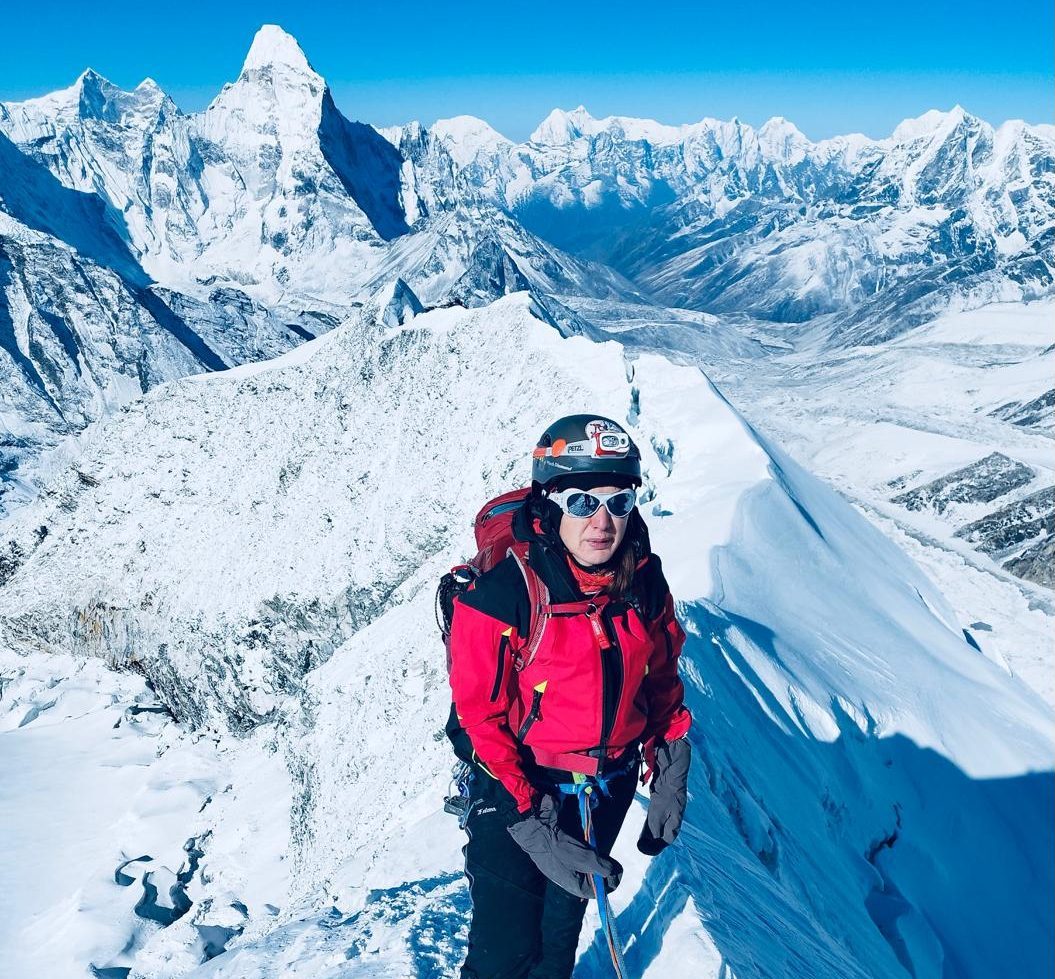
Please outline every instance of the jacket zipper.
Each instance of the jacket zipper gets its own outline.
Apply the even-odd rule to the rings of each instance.
[[[530,711],[520,728],[517,734],[517,740],[523,743],[530,729],[536,721],[540,719],[540,709],[542,698],[546,688],[547,681],[543,681],[534,687],[534,689]]]
[[[602,677],[602,713],[599,749],[603,758],[607,751],[608,741],[614,725],[623,683],[623,674],[622,651],[617,639],[614,628],[609,632],[608,626],[611,621],[610,603],[599,610],[595,606],[593,612],[587,611],[598,644]]]
[[[490,702],[495,702],[501,691],[501,686],[504,675],[505,656],[510,640],[510,633],[508,629],[502,636],[498,649],[498,659],[496,675],[490,698]]]

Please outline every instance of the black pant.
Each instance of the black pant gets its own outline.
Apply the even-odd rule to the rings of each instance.
[[[463,849],[472,905],[467,957],[461,971],[461,979],[568,979],[572,974],[577,946],[587,903],[547,879],[507,832],[507,827],[519,818],[509,792],[483,772],[476,773],[471,796],[475,803],[466,826],[469,839]],[[609,780],[610,797],[601,796],[592,816],[598,852],[609,855],[635,792],[638,765],[634,764],[627,772]],[[558,817],[563,831],[581,839],[583,831],[576,797],[565,797]]]

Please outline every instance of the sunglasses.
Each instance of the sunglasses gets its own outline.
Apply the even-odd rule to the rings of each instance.
[[[578,518],[588,518],[593,516],[602,505],[606,506],[612,517],[619,518],[627,518],[636,504],[636,492],[632,489],[625,489],[609,494],[603,494],[571,488],[549,494],[549,498],[555,502],[565,514]]]

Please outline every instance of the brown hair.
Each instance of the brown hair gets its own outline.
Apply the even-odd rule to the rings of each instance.
[[[633,581],[637,563],[635,549],[625,537],[623,544],[617,557],[614,568],[614,577],[612,582],[608,587],[608,592],[614,599],[623,600],[628,597]]]

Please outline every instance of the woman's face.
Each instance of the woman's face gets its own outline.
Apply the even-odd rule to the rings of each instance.
[[[613,518],[606,505],[602,505],[590,518],[576,518],[566,513],[562,514],[559,530],[559,535],[568,552],[582,565],[589,566],[602,564],[609,560],[621,544],[626,531],[628,518]],[[616,493],[620,487],[603,486],[595,489],[598,494]]]

